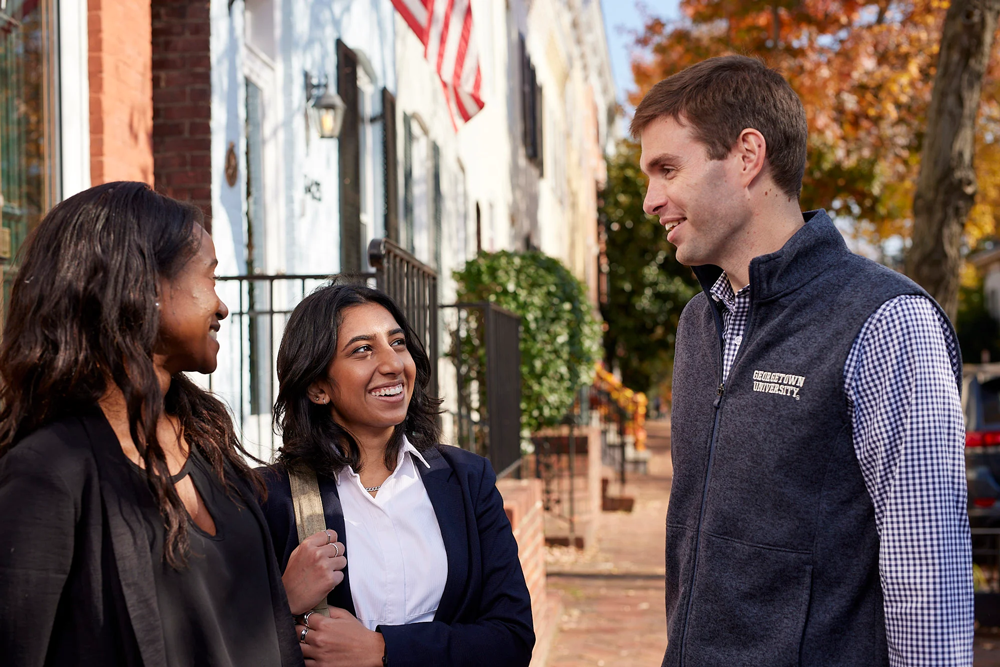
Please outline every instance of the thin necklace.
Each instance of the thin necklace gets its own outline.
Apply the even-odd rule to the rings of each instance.
[[[376,492],[380,490],[381,487],[381,483],[380,485],[371,487],[364,487],[364,489],[368,492]]]

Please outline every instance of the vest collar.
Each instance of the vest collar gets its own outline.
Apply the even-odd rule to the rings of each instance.
[[[773,253],[758,256],[751,261],[749,273],[752,300],[758,302],[776,299],[806,283],[822,273],[831,265],[850,253],[842,236],[825,210],[820,209],[803,213],[804,224],[781,249]],[[707,296],[711,297],[711,287],[724,270],[711,264],[692,268]]]

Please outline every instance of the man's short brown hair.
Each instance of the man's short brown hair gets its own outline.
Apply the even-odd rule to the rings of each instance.
[[[707,59],[689,67],[656,84],[642,100],[636,109],[630,128],[631,135],[638,137],[653,122],[662,117],[670,117],[679,122],[693,127],[695,138],[706,146],[710,160],[719,160],[728,156],[744,129],[756,129],[763,135],[766,143],[766,159],[774,182],[788,196],[798,199],[804,174],[808,131],[804,109],[800,99],[783,77],[758,59],[733,55]]]

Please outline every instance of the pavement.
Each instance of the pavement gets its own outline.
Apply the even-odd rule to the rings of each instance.
[[[563,547],[548,547],[547,552],[548,594],[561,596],[562,612],[546,667],[657,667],[661,663],[666,644],[664,589],[664,562],[665,518],[672,476],[668,421],[647,422],[648,446],[652,455],[646,475],[629,474],[624,489],[613,481],[609,489],[609,495],[626,495],[636,498],[633,513],[603,513],[599,520],[597,541],[581,551]],[[974,667],[1000,667],[1000,628],[979,628],[976,633]]]
[[[974,653],[974,667],[1000,667],[1000,628],[979,628],[976,633]]]
[[[548,547],[547,558],[549,593],[559,592],[563,605],[558,631],[549,655],[548,667],[657,666],[661,663],[666,645],[664,574],[665,518],[672,474],[669,452],[669,425],[665,422],[647,422],[648,446],[652,454],[647,475],[629,474],[623,490],[615,480],[609,487],[609,495],[633,496],[636,502],[632,513],[603,513],[599,521],[597,542],[580,551],[564,547]]]

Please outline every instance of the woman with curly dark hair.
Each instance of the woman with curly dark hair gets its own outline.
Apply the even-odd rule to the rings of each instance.
[[[307,665],[519,667],[529,665],[534,639],[529,598],[515,543],[489,461],[459,448],[438,445],[437,413],[440,401],[427,394],[432,365],[399,307],[386,294],[361,286],[345,284],[322,287],[298,304],[288,321],[277,356],[278,393],[274,415],[284,440],[275,468],[265,476],[269,496],[264,506],[293,612],[300,615],[296,627]],[[347,552],[343,581],[334,587],[285,562],[304,536],[316,531],[300,524],[310,522],[308,506],[315,506],[321,526],[339,535]]]
[[[154,193],[145,183],[119,182],[93,187],[55,206],[29,237],[14,281],[0,351],[0,635],[2,662],[25,667],[48,665],[262,666],[302,664],[279,573],[257,500],[263,484],[247,465],[224,405],[184,376],[184,372],[212,373],[217,365],[217,331],[229,312],[215,292],[216,250],[196,208]]]

